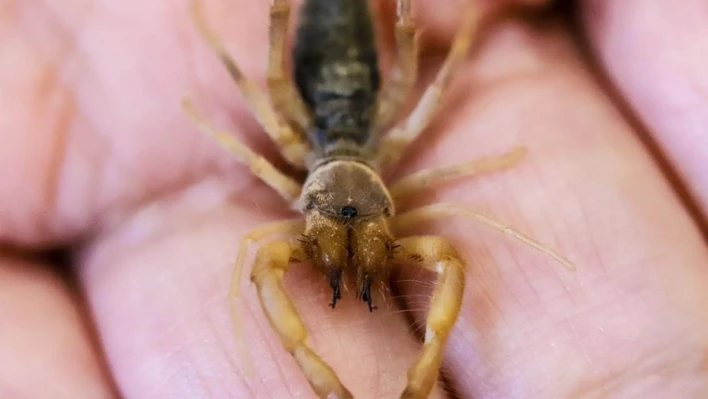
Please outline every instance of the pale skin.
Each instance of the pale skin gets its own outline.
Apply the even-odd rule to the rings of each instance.
[[[273,161],[275,150],[250,115],[230,79],[191,25],[186,6],[168,2],[147,7],[109,9],[110,3],[96,2],[88,14],[84,3],[48,9],[27,2],[4,3],[0,15],[3,58],[11,54],[18,62],[4,65],[0,80],[4,113],[0,117],[3,127],[0,233],[4,243],[31,251],[49,243],[78,243],[74,271],[85,295],[80,296],[61,279],[30,260],[16,266],[18,254],[5,251],[2,326],[3,344],[12,343],[13,356],[0,358],[0,391],[44,398],[58,386],[67,387],[66,397],[228,397],[309,397],[309,386],[289,354],[280,347],[248,285],[245,317],[254,376],[244,377],[223,288],[229,281],[239,239],[261,224],[293,217],[283,206],[282,199],[210,140],[199,135],[181,112],[179,100],[188,91],[203,113]],[[705,63],[705,38],[700,2],[672,5],[659,1],[603,5],[583,4],[584,26],[596,57],[644,124],[676,172],[669,185],[623,115],[609,102],[561,25],[542,31],[519,24],[499,28],[463,67],[448,98],[453,102],[424,134],[428,140],[412,147],[397,173],[401,176],[425,169],[504,153],[521,143],[529,149],[524,161],[512,169],[439,187],[425,202],[457,202],[489,214],[557,248],[579,266],[573,274],[523,245],[467,222],[437,224],[417,233],[446,234],[469,265],[461,317],[451,333],[444,362],[448,382],[435,388],[434,398],[453,388],[460,397],[706,397],[705,358],[708,345],[706,243],[697,226],[705,226],[707,184],[700,165],[706,165],[701,99],[691,95],[705,83]],[[416,310],[429,302],[430,275],[403,268],[393,288],[402,305],[376,297],[380,309],[372,314],[348,293],[332,312],[327,284],[307,268],[295,267],[284,282],[311,333],[312,343],[357,397],[395,397],[405,385],[407,367],[421,351],[400,306]],[[208,2],[207,13],[235,58],[265,87],[266,2],[242,2],[233,14],[234,2]],[[422,57],[445,54],[454,30],[453,17],[421,0],[416,22],[425,28],[421,43]],[[638,16],[639,9],[661,15],[650,30]],[[663,41],[661,37],[693,37],[690,48]],[[676,197],[675,187],[686,193],[695,213]],[[414,329],[420,332],[424,314],[413,311]],[[423,62],[421,72],[431,73],[438,65]]]

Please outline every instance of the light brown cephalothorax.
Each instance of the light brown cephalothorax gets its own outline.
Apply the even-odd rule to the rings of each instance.
[[[521,146],[499,157],[477,160],[460,165],[425,170],[386,186],[379,173],[395,165],[407,147],[420,135],[433,117],[451,77],[466,56],[480,16],[474,8],[467,9],[444,64],[411,113],[404,120],[388,130],[409,95],[417,77],[417,34],[412,20],[410,0],[397,0],[398,19],[395,27],[398,61],[386,81],[380,78],[369,0],[304,0],[292,56],[294,66],[292,77],[285,72],[284,57],[290,6],[286,0],[274,0],[270,10],[270,42],[268,72],[268,99],[253,82],[245,78],[237,64],[227,55],[219,39],[210,32],[201,15],[197,0],[193,0],[193,16],[200,30],[226,66],[258,120],[288,162],[309,172],[303,183],[284,174],[232,136],[211,127],[186,99],[183,106],[202,132],[212,136],[303,215],[304,219],[269,224],[250,233],[241,243],[231,290],[232,298],[240,295],[240,277],[248,244],[275,233],[292,234],[292,239],[266,243],[257,250],[251,276],[268,320],[320,398],[353,398],[332,369],[307,344],[307,331],[283,287],[282,278],[291,263],[307,261],[328,277],[332,292],[332,309],[341,298],[342,277],[347,275],[355,282],[357,295],[373,310],[371,284],[386,281],[393,264],[424,268],[439,275],[428,313],[422,353],[408,372],[408,382],[400,398],[427,398],[436,382],[447,338],[458,316],[465,285],[465,267],[453,245],[440,236],[402,236],[407,227],[427,219],[452,215],[465,216],[531,245],[572,269],[572,263],[520,232],[466,208],[444,204],[428,205],[396,215],[396,204],[433,183],[513,166],[526,153]]]
[[[388,218],[393,217],[394,207],[393,199],[375,169],[359,161],[345,158],[331,160],[315,167],[304,184],[299,204],[305,216],[305,230],[300,241],[308,259],[322,272],[330,277],[330,284],[333,290],[333,296],[331,304],[333,308],[341,297],[341,278],[343,274],[353,274],[361,298],[368,303],[369,309],[373,310],[371,294],[371,286],[374,281],[386,281],[389,261],[393,255],[395,239],[388,225]]]

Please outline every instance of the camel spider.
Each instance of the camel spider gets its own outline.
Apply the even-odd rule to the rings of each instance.
[[[305,182],[300,182],[282,172],[227,133],[211,127],[186,98],[183,107],[202,132],[214,138],[304,216],[304,220],[278,222],[253,231],[244,238],[239,251],[231,291],[232,297],[239,295],[240,276],[249,243],[276,233],[290,233],[293,239],[265,243],[257,251],[251,276],[267,319],[320,398],[353,398],[330,367],[307,344],[307,330],[283,287],[282,278],[291,263],[309,261],[328,278],[333,293],[330,307],[334,308],[341,297],[342,276],[352,276],[359,296],[373,312],[371,288],[374,281],[386,281],[392,264],[405,264],[430,270],[439,275],[428,313],[422,353],[408,372],[408,383],[400,398],[427,398],[437,379],[447,338],[458,316],[465,286],[465,266],[454,247],[447,239],[437,236],[401,237],[408,227],[425,219],[461,214],[531,245],[572,269],[572,263],[524,234],[463,207],[442,204],[428,205],[397,215],[396,203],[434,183],[512,166],[525,154],[521,146],[502,156],[422,171],[387,186],[379,173],[395,165],[412,142],[417,139],[432,118],[453,75],[466,56],[480,15],[472,6],[466,12],[444,64],[407,119],[389,129],[412,89],[418,74],[416,28],[412,20],[410,0],[397,0],[397,19],[395,31],[398,60],[389,79],[382,83],[379,72],[372,17],[367,0],[304,0],[293,52],[293,77],[285,73],[284,58],[290,6],[287,0],[275,0],[270,8],[270,40],[267,85],[270,102],[258,86],[243,75],[238,65],[230,58],[220,40],[208,29],[196,0],[191,11],[199,29],[225,65],[258,120],[289,163],[308,172]]]

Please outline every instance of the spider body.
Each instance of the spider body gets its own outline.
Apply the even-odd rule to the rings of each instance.
[[[293,53],[294,83],[312,119],[307,135],[316,161],[310,168],[309,176],[304,184],[300,201],[306,222],[306,228],[301,241],[304,251],[318,269],[328,276],[333,292],[331,305],[333,309],[341,296],[341,278],[344,273],[353,276],[359,295],[372,311],[371,286],[374,281],[384,281],[387,276],[387,264],[392,255],[394,240],[386,221],[394,208],[392,199],[372,162],[374,140],[372,130],[380,81],[377,52],[371,15],[367,1],[308,0],[302,6]]]
[[[317,158],[328,158],[342,156],[352,156],[364,159],[371,157],[368,148],[372,138],[372,123],[375,117],[377,93],[380,87],[380,78],[373,26],[367,1],[349,1],[309,0],[304,3],[300,13],[300,23],[297,30],[293,54],[294,79],[298,92],[311,112],[313,121],[308,137]]]
[[[193,12],[198,27],[226,66],[257,119],[288,162],[309,172],[303,183],[283,173],[227,133],[212,128],[186,100],[184,108],[203,132],[212,136],[303,215],[304,219],[279,222],[261,227],[246,236],[240,248],[231,292],[233,297],[240,296],[240,277],[248,244],[275,233],[291,234],[291,239],[266,243],[258,248],[250,275],[268,320],[320,399],[353,398],[351,392],[343,386],[334,370],[319,357],[307,342],[307,330],[283,286],[282,279],[292,263],[310,262],[327,277],[332,290],[332,309],[341,298],[343,276],[350,275],[356,284],[358,294],[372,312],[371,284],[386,281],[393,264],[427,269],[439,275],[427,318],[422,353],[408,371],[408,382],[400,398],[427,398],[436,383],[446,341],[459,313],[465,285],[465,267],[452,243],[440,236],[404,236],[409,226],[425,219],[454,215],[466,216],[533,246],[572,268],[572,264],[529,237],[473,211],[452,205],[434,204],[396,214],[396,208],[407,197],[437,182],[512,166],[525,154],[521,147],[502,156],[422,171],[387,186],[379,174],[396,163],[410,143],[420,135],[435,113],[452,76],[466,56],[479,17],[473,8],[468,9],[442,67],[409,116],[389,130],[383,129],[394,122],[398,111],[409,97],[417,77],[417,39],[409,0],[397,0],[398,17],[395,29],[398,61],[386,79],[381,79],[369,0],[304,0],[293,52],[293,77],[284,70],[284,56],[290,6],[286,0],[275,0],[270,9],[270,41],[268,69],[268,99],[252,81],[248,80],[207,27],[195,1]]]

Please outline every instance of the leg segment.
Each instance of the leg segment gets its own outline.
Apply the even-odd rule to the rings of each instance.
[[[389,78],[381,90],[380,98],[376,120],[376,126],[377,134],[381,134],[381,130],[393,122],[408,98],[417,79],[418,71],[418,54],[417,31],[412,19],[410,0],[397,0],[397,21],[395,31],[397,51],[397,62],[393,69]]]
[[[434,272],[438,274],[438,281],[431,300],[430,308],[426,322],[426,329],[422,353],[409,370],[407,387],[400,397],[404,399],[423,399],[427,398],[437,379],[439,370],[441,366],[446,342],[460,311],[465,285],[465,267],[453,246],[444,238],[432,236],[420,236],[402,239],[397,242],[400,246],[395,253],[395,262],[400,263],[414,263],[418,266]]]
[[[192,0],[192,15],[197,27],[224,64],[245,98],[256,118],[265,131],[276,144],[285,159],[294,166],[302,167],[305,163],[304,159],[309,147],[304,137],[298,134],[286,125],[282,124],[275,111],[264,94],[254,82],[246,78],[239,67],[227,53],[220,39],[209,30],[201,12],[200,0]]]
[[[415,209],[396,216],[392,220],[391,225],[394,235],[401,236],[406,229],[427,219],[436,219],[445,216],[463,216],[471,219],[477,222],[518,240],[552,258],[570,270],[575,271],[576,267],[573,263],[561,255],[527,235],[492,219],[482,214],[460,206],[449,204],[434,204]]]
[[[247,374],[251,374],[251,365],[249,353],[247,349],[243,332],[241,313],[243,305],[240,301],[241,281],[245,258],[250,244],[268,236],[280,233],[283,234],[295,235],[301,233],[304,229],[304,222],[301,220],[290,220],[269,224],[261,227],[251,232],[242,239],[240,244],[236,262],[232,276],[230,292],[232,317],[240,354],[243,356]]]
[[[475,175],[507,168],[514,166],[526,153],[526,148],[519,146],[500,156],[477,159],[463,164],[427,169],[408,176],[394,183],[390,189],[390,192],[398,208],[408,198],[418,192],[428,188],[433,184],[438,184],[446,181],[463,177],[471,177]]]
[[[311,124],[311,116],[295,87],[294,83],[285,70],[284,56],[286,47],[287,31],[291,7],[287,0],[274,0],[270,10],[270,22],[269,35],[270,39],[269,50],[268,73],[267,81],[270,96],[274,109],[282,115],[291,125],[295,125],[299,133],[303,135]]]
[[[287,202],[294,203],[298,198],[301,191],[301,186],[298,182],[276,169],[272,164],[239,141],[232,135],[214,128],[199,114],[188,99],[184,99],[183,104],[184,110],[202,132],[216,139],[220,145],[231,153],[240,161],[250,166],[251,172],[280,194]]]
[[[441,98],[455,73],[464,60],[472,42],[472,35],[479,21],[479,11],[471,5],[460,27],[457,32],[448,55],[435,79],[425,91],[414,109],[404,122],[394,128],[382,141],[378,156],[378,163],[383,168],[393,166],[401,157],[405,149],[425,130],[438,108]]]
[[[264,238],[278,233],[292,235],[301,234],[304,230],[304,221],[300,220],[287,220],[273,223],[263,226],[251,232],[242,239],[240,244],[235,267],[232,279],[230,294],[231,298],[238,298],[240,295],[240,289],[242,273],[245,260],[250,244]]]
[[[333,369],[329,366],[307,345],[307,330],[293,304],[286,293],[282,281],[283,276],[288,269],[289,263],[302,261],[306,259],[306,255],[299,245],[295,242],[276,241],[263,246],[258,251],[251,277],[257,288],[261,304],[272,327],[278,334],[284,346],[294,357],[314,390],[321,399],[353,399],[352,395],[340,382]]]

